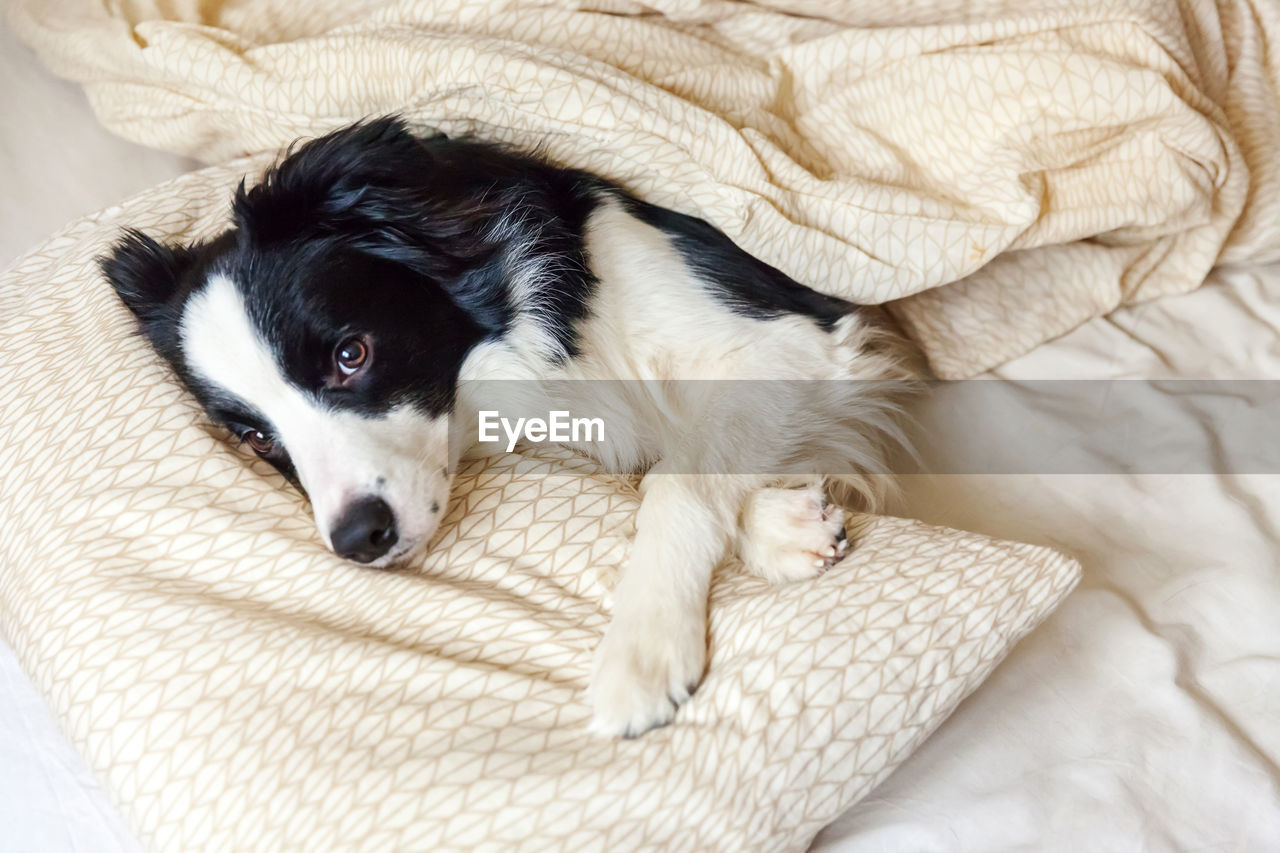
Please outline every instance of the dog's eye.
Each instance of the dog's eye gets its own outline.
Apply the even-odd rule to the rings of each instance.
[[[270,453],[273,449],[275,444],[274,439],[259,430],[248,430],[242,436],[243,440],[258,454],[264,456]]]
[[[341,374],[348,377],[358,372],[368,360],[370,349],[368,342],[363,337],[351,337],[339,344],[335,351],[334,358],[338,369]]]

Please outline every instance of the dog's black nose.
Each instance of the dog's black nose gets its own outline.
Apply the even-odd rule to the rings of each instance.
[[[381,498],[367,497],[350,504],[331,530],[330,537],[334,552],[341,557],[362,563],[369,563],[385,555],[397,541],[395,517],[389,505]]]

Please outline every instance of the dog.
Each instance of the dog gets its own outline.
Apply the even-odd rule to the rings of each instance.
[[[843,511],[827,498],[836,483],[872,501],[878,492],[885,444],[894,438],[895,397],[910,373],[869,310],[810,289],[751,256],[703,220],[644,202],[612,181],[484,141],[414,134],[400,117],[365,120],[293,148],[250,189],[242,181],[233,198],[231,227],[213,241],[168,246],[130,229],[100,261],[102,270],[150,342],[212,418],[282,473],[309,498],[319,534],[336,555],[373,568],[403,564],[427,546],[437,528],[459,460],[478,448],[465,425],[492,403],[481,399],[486,380],[501,380],[523,407],[548,399],[539,382],[564,382],[569,406],[596,406],[614,433],[607,445],[565,441],[617,472],[645,471],[633,553],[614,594],[613,618],[595,655],[589,692],[595,732],[631,737],[670,722],[705,674],[708,591],[714,566],[736,551],[748,571],[775,582],[800,581],[820,574],[848,553]],[[744,393],[742,380],[770,380],[768,394]]]

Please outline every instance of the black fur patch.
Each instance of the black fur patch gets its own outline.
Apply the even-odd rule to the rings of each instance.
[[[782,272],[745,252],[720,231],[703,220],[625,196],[626,209],[633,215],[667,234],[685,262],[698,276],[713,296],[739,315],[759,319],[771,319],[790,313],[810,318],[829,331],[840,318],[857,309],[853,303],[822,294],[797,282]]]
[[[542,281],[524,308],[545,325],[567,356],[576,352],[575,323],[584,317],[595,285],[583,250],[583,229],[603,184],[586,173],[558,168],[533,157],[475,140],[415,136],[394,116],[352,126],[300,146],[249,191],[241,184],[234,203],[235,218],[247,253],[284,246],[297,250],[313,242],[329,243],[405,267],[443,291],[487,335],[499,335],[509,329],[517,308],[511,304],[511,282],[528,264],[554,258],[555,277]]]

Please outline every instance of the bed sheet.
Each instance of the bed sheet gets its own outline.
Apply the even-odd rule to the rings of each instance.
[[[1026,476],[915,477],[906,484],[906,508],[928,522],[1061,547],[1085,561],[1085,583],[893,777],[821,835],[813,847],[823,851],[1071,849],[1266,849],[1280,836],[1280,726],[1280,494],[1280,476]],[[7,31],[0,30],[0,105],[8,119],[0,130],[0,266],[71,218],[188,169],[187,162],[126,144],[98,128],[77,89],[49,78]],[[1007,377],[1280,376],[1280,269],[1219,274],[1217,282],[1195,293],[1118,312],[999,370]],[[120,851],[138,846],[9,653],[0,651],[0,847],[44,851]]]
[[[909,478],[905,498],[912,514],[934,523],[1051,545],[1079,558],[1085,568],[1081,586],[890,779],[820,834],[813,849],[827,853],[879,850],[1231,850],[1270,850],[1280,838],[1280,612],[1280,475],[1239,473],[1212,475],[986,475]],[[1254,270],[1218,271],[1201,291],[1117,312],[995,371],[1007,378],[1169,378],[1260,379],[1280,376],[1280,266]]]

